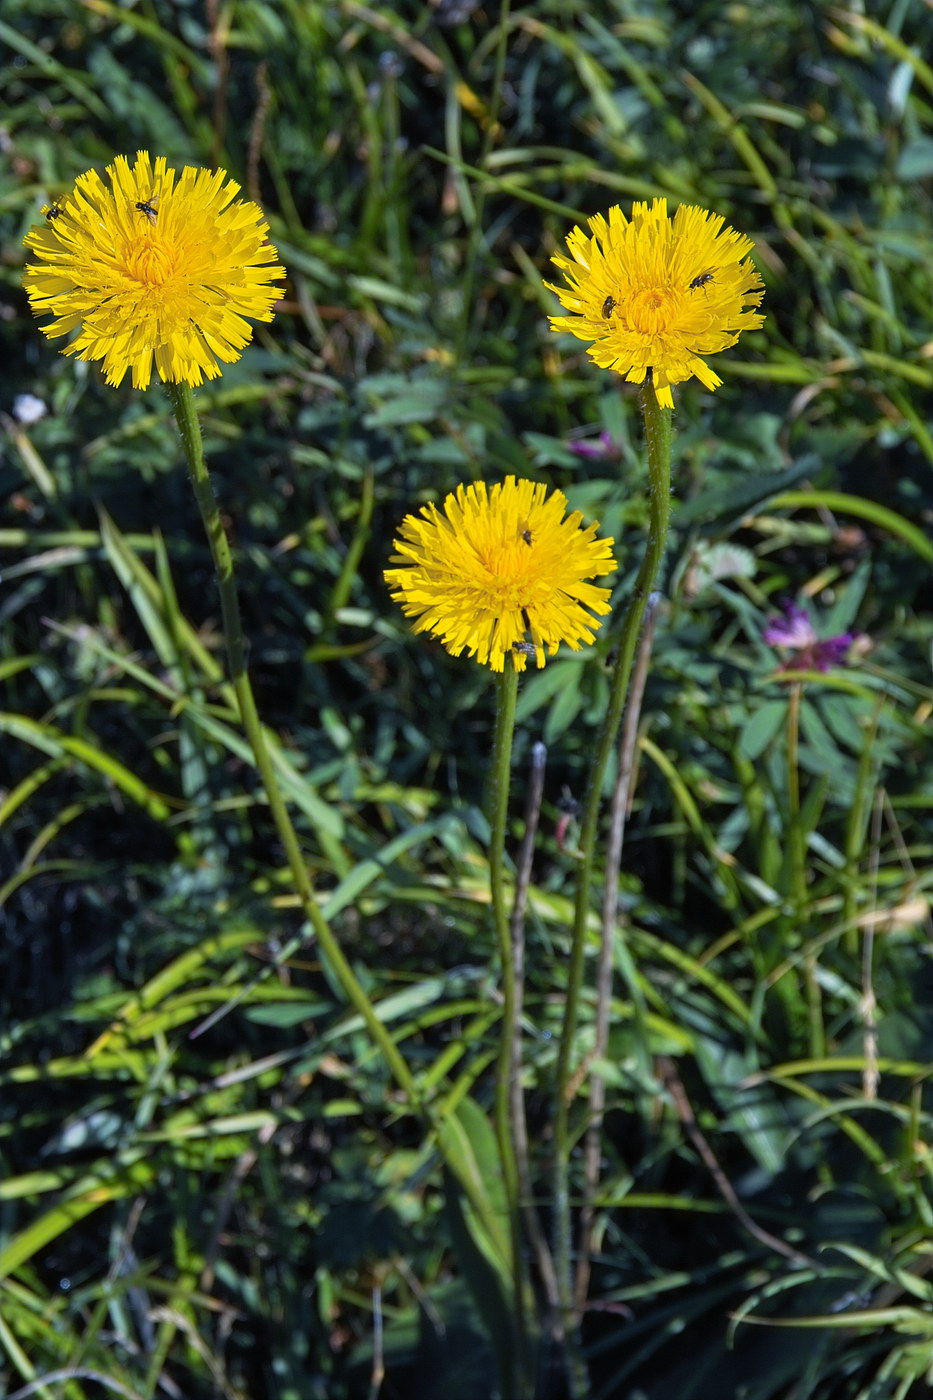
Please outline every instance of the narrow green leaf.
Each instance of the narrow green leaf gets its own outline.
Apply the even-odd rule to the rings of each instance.
[[[43,1248],[103,1205],[150,1187],[155,1177],[155,1171],[140,1155],[111,1176],[88,1177],[82,1180],[58,1203],[12,1237],[0,1253],[0,1279],[27,1263]]]
[[[815,490],[811,491],[785,491],[773,497],[768,503],[770,509],[789,509],[806,508],[816,510],[822,508],[849,514],[867,520],[893,535],[900,538],[927,562],[933,563],[933,544],[921,530],[896,512],[876,502],[837,491]]]
[[[25,716],[3,713],[0,717],[0,732],[9,734],[54,757],[68,754],[88,768],[102,775],[157,820],[166,820],[171,810],[165,801],[116,758],[84,739],[69,736],[47,724],[42,724]]]

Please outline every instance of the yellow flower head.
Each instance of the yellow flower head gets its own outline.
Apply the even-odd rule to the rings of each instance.
[[[79,176],[73,190],[45,210],[45,224],[25,237],[35,259],[26,265],[24,283],[34,312],[56,317],[43,331],[50,339],[80,330],[63,352],[87,361],[100,360],[108,383],[117,386],[131,369],[133,387],[146,389],[154,366],[162,380],[196,385],[221,375],[219,362],[234,363],[253,334],[246,318],[269,321],[281,290],[273,284],[285,276],[275,248],[266,240],[268,226],[257,204],[235,199],[240,187],[224,173],[186,167],[178,174],[166,168],[166,159],[138,151],[134,165],[121,155],[105,171],[106,181],[96,169]]]
[[[734,346],[742,331],[761,326],[764,316],[756,311],[764,293],[762,282],[748,256],[754,244],[748,237],[724,226],[724,218],[695,206],[680,206],[671,219],[664,198],[650,204],[635,202],[630,220],[618,205],[588,221],[591,236],[577,226],[566,239],[570,257],[555,255],[552,260],[565,276],[568,287],[550,286],[570,315],[550,317],[552,327],[593,342],[587,353],[600,367],[616,370],[631,382],[640,384],[650,375],[660,407],[674,407],[670,386],[695,376],[711,391],[722,382],[701,357]]]
[[[433,632],[453,656],[466,652],[501,673],[508,655],[517,671],[523,671],[531,654],[540,669],[545,663],[545,650],[553,656],[562,640],[575,650],[592,641],[602,616],[610,611],[609,590],[583,581],[613,572],[612,539],[596,539],[597,523],[583,529],[580,511],[565,517],[567,498],[558,490],[548,495],[544,484],[509,477],[489,490],[484,483],[461,485],[445,499],[442,512],[432,503],[402,521],[391,562],[399,566],[384,571],[393,597],[413,621],[415,632]]]

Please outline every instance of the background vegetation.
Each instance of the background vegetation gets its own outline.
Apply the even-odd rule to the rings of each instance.
[[[283,305],[241,361],[199,396],[211,464],[236,546],[254,677],[317,883],[357,970],[423,1081],[489,1106],[497,1006],[482,807],[492,704],[489,674],[409,635],[380,577],[403,513],[465,480],[525,473],[555,483],[620,542],[619,601],[639,564],[646,505],[636,398],[547,328],[546,262],[576,217],[657,194],[714,209],[756,240],[768,321],[716,366],[726,383],[714,397],[691,384],[676,395],[676,506],[624,857],[602,1185],[585,1338],[594,1399],[916,1397],[933,1362],[930,889],[933,428],[933,70],[933,14],[921,0],[855,7],[623,0],[415,4],[8,0],[3,17],[0,346],[3,354],[0,826],[2,1097],[0,1101],[0,1387],[7,1395],[466,1400],[495,1393],[493,1352],[465,1241],[430,1142],[401,1110],[385,1071],[308,942],[223,684],[211,570],[162,391],[108,390],[97,369],[61,358],[36,330],[20,287],[23,234],[81,171],[142,147],[181,163],[223,164],[265,208],[290,279]],[[574,858],[554,839],[564,788],[578,797],[605,693],[611,626],[589,654],[562,658],[521,686],[514,803],[516,842],[531,743],[550,749],[528,920],[526,1076],[534,1152],[544,1160]],[[782,598],[807,598],[821,634],[860,633],[850,669],[789,680],[761,632]],[[48,408],[33,425],[13,414],[25,392]],[[574,440],[602,443],[602,456],[575,455]]]

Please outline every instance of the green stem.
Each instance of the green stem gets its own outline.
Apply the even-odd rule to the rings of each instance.
[[[787,767],[789,838],[788,847],[791,864],[791,890],[797,927],[803,926],[807,895],[806,863],[807,855],[807,843],[802,824],[800,792],[799,753],[800,711],[803,691],[801,682],[795,682],[790,686],[787,720],[787,741],[786,745]],[[810,953],[804,961],[808,1018],[809,1053],[812,1058],[818,1058],[824,1053],[825,1045],[820,988],[816,974],[816,957]]]
[[[658,406],[653,386],[647,381],[640,396],[646,437],[649,484],[649,527],[645,553],[622,625],[609,700],[592,766],[581,820],[580,851],[576,880],[574,919],[563,1023],[557,1062],[554,1125],[554,1183],[555,1255],[564,1321],[568,1329],[575,1322],[571,1254],[571,1229],[569,1196],[570,1106],[574,1091],[572,1057],[577,1029],[584,968],[587,925],[592,893],[596,835],[605,777],[628,689],[643,616],[664,556],[670,520],[671,412]]]
[[[353,971],[319,907],[297,835],[278,786],[245,664],[245,647],[232,557],[204,457],[203,444],[192,392],[188,385],[168,384],[168,392],[180,431],[194,489],[210,547],[217,578],[230,678],[244,731],[249,741],[278,835],[283,845],[296,892],[321,949],[349,1001],[363,1021],[370,1036],[410,1105],[434,1131],[440,1155],[458,1182],[488,1238],[496,1240],[502,1226],[470,1161],[456,1115],[443,1115],[424,1099],[412,1074]],[[504,1395],[517,1398],[527,1393],[520,1367],[524,1366],[524,1301],[522,1291],[516,1286],[516,1317],[520,1341],[503,1374]],[[493,867],[501,875],[507,783],[502,797],[500,783],[496,793],[496,809],[504,808],[498,822],[502,835]],[[507,1181],[515,1181],[514,1153],[503,1152]],[[519,1278],[521,1253],[512,1234],[513,1276]],[[504,985],[511,979],[513,1006],[514,996],[511,956],[503,956]],[[514,719],[513,694],[509,738]]]
[[[360,1014],[375,1045],[379,1048],[393,1076],[414,1109],[421,1106],[418,1087],[408,1067],[354,973],[320,909],[294,827],[281,794],[271,762],[245,663],[245,647],[232,556],[205,460],[201,433],[191,388],[185,384],[166,384],[181,436],[193,486],[210,547],[217,579],[230,680],[237,700],[242,726],[251,746],[259,775],[302,907],[321,949],[351,1005]]]
[[[797,919],[801,918],[806,901],[806,843],[801,824],[799,773],[799,722],[802,687],[800,682],[794,682],[790,685],[787,718],[787,740],[786,744],[789,836],[788,848],[792,865],[791,872],[791,892],[795,902]]]
[[[499,956],[503,1008],[495,1090],[495,1125],[509,1210],[515,1317],[518,1345],[516,1349],[516,1370],[520,1394],[526,1357],[525,1283],[523,1266],[518,1172],[512,1123],[513,1078],[517,1071],[516,1055],[517,1019],[516,979],[505,885],[505,846],[512,753],[518,686],[518,673],[507,657],[503,674],[497,678],[497,702],[490,798],[490,884]]]

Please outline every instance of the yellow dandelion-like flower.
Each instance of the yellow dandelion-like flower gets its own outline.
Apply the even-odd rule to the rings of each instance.
[[[610,611],[610,590],[584,581],[614,572],[613,539],[596,539],[597,523],[584,528],[578,510],[565,518],[566,498],[559,490],[547,494],[546,485],[512,477],[488,490],[484,482],[460,486],[446,497],[441,511],[432,503],[402,521],[391,560],[400,567],[384,570],[391,592],[418,632],[433,632],[453,656],[466,652],[501,673],[508,655],[517,671],[523,671],[531,654],[539,668],[545,664],[545,651],[554,656],[561,641],[575,650],[592,641],[602,616]]]
[[[549,317],[552,327],[593,342],[587,353],[599,366],[620,372],[627,381],[641,384],[649,375],[660,407],[674,407],[670,386],[695,376],[711,391],[722,382],[702,358],[734,346],[742,331],[759,327],[765,318],[755,310],[764,295],[763,283],[748,256],[754,245],[749,238],[725,226],[724,218],[698,207],[681,205],[669,218],[666,199],[655,199],[651,204],[636,202],[629,220],[618,205],[588,220],[590,235],[577,226],[566,239],[570,256],[555,255],[552,260],[565,276],[568,287],[550,286],[570,315]]]
[[[221,375],[219,362],[234,363],[253,334],[248,319],[269,321],[282,290],[273,284],[285,277],[275,247],[267,241],[268,226],[257,204],[235,198],[240,187],[223,172],[185,167],[179,175],[167,168],[165,159],[140,151],[132,167],[127,157],[118,156],[103,174],[93,169],[78,177],[73,190],[45,210],[45,225],[28,233],[25,241],[35,258],[26,265],[24,283],[34,312],[56,317],[43,331],[51,339],[79,330],[63,352],[88,361],[101,360],[107,383],[117,386],[131,369],[133,387],[146,389],[155,369],[163,381],[197,384]]]

